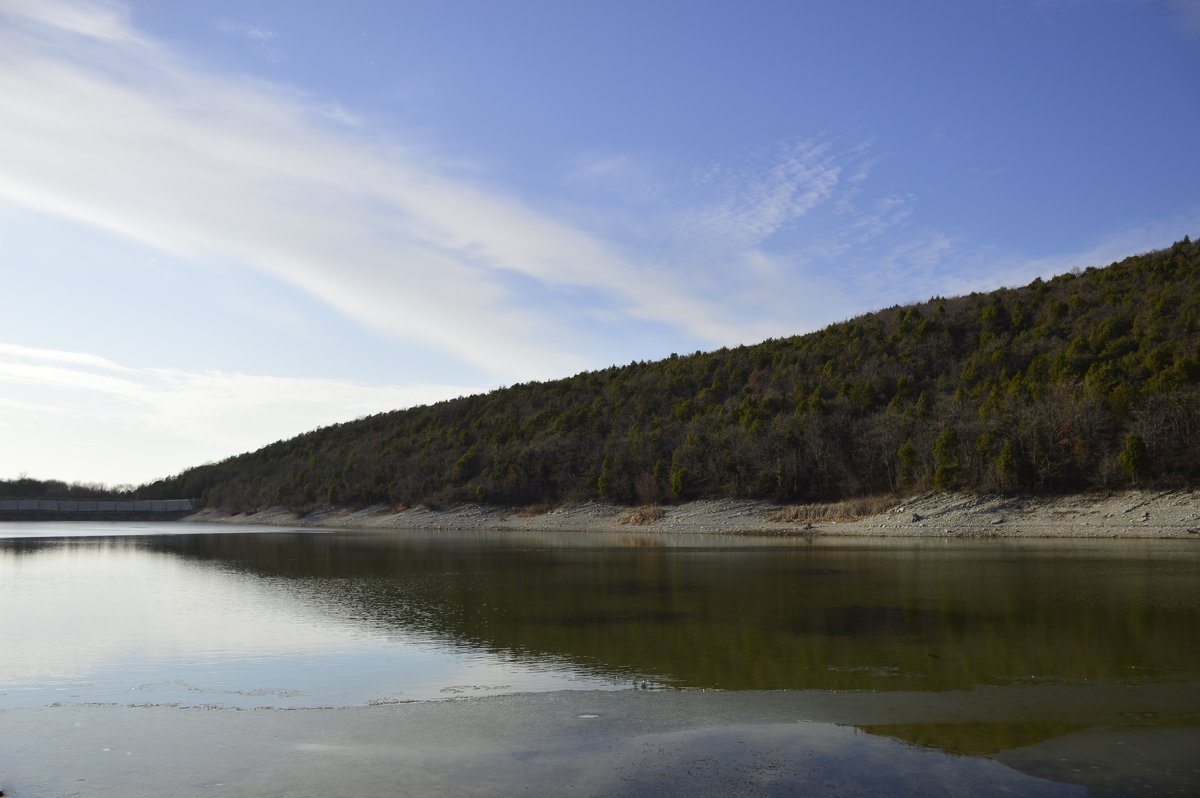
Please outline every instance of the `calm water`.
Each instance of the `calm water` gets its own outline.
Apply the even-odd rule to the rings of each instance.
[[[1193,754],[1200,735],[1200,544],[1190,541],[792,541],[684,536],[481,533],[323,533],[180,525],[0,524],[0,709],[66,703],[172,704],[247,707],[319,707],[547,690],[700,688],[811,691],[813,717],[956,754],[1016,757],[1057,744],[1074,751],[1056,759],[1088,768],[1074,741],[1117,730],[1127,736],[1108,745],[1155,752],[1165,759],[1147,764],[1150,753],[1129,754],[1120,788],[1187,795],[1200,781]]]

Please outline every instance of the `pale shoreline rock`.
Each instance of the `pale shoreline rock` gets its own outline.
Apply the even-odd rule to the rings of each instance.
[[[183,521],[311,528],[616,532],[627,531],[792,536],[1032,538],[1191,538],[1200,542],[1200,492],[1183,490],[1051,496],[1014,496],[932,493],[899,500],[889,510],[847,522],[776,521],[770,519],[783,505],[761,500],[702,500],[663,506],[661,519],[637,526],[629,524],[630,508],[599,502],[566,505],[533,514],[521,509],[469,504],[433,509],[416,507],[397,510],[384,504],[357,510],[326,506],[302,516],[279,506],[244,515],[204,509]]]

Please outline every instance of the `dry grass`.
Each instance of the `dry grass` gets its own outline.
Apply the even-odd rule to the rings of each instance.
[[[527,518],[544,515],[555,509],[555,505],[549,502],[541,502],[539,503],[531,504],[517,510],[515,513],[516,517]]]
[[[851,499],[833,503],[816,503],[783,507],[770,516],[769,520],[778,522],[817,523],[841,522],[852,521],[886,512],[894,507],[896,503],[895,496],[871,496]]]
[[[623,517],[618,522],[622,524],[644,526],[652,524],[662,519],[666,515],[659,505],[651,504],[633,508]]]

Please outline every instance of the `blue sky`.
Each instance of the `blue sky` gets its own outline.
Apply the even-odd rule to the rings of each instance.
[[[1200,4],[1194,0],[1010,0],[1006,2],[296,2],[100,2],[0,0],[0,264],[6,305],[0,317],[0,475],[121,483],[145,481],[341,420],[523,381],[799,333],[892,304],[1009,285],[1151,249],[1200,232]]]

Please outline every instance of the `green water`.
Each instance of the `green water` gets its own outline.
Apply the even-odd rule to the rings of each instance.
[[[0,708],[92,703],[291,707],[335,706],[549,690],[696,689],[786,692],[811,708],[810,719],[841,724],[953,754],[1001,757],[1121,732],[1145,741],[1166,761],[1146,765],[1144,752],[1120,768],[1122,790],[1146,776],[1158,794],[1185,794],[1200,781],[1191,760],[1200,723],[1200,546],[1193,541],[798,541],[691,536],[482,533],[320,533],[155,525],[125,527],[121,536],[103,536],[104,526],[49,525],[0,527],[0,632],[9,654],[0,665]],[[1086,759],[1076,749],[1064,762]]]

